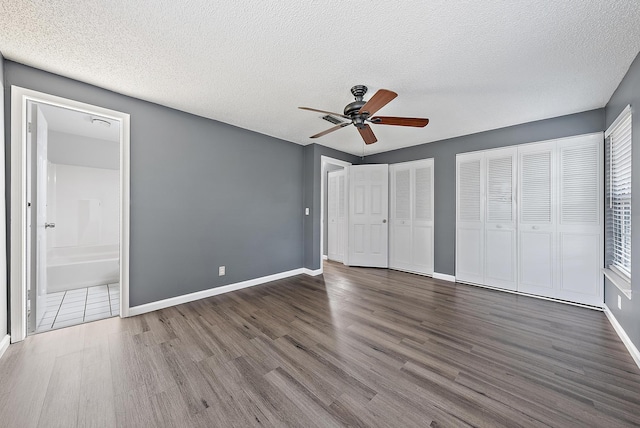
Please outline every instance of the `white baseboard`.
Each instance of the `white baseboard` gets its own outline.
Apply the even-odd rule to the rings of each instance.
[[[324,260],[328,260],[328,256],[327,255],[323,255],[322,258]]]
[[[8,348],[10,343],[10,335],[6,334],[0,341],[0,359],[4,353]]]
[[[606,304],[602,307],[604,307],[604,311],[611,324],[626,347],[631,355],[633,359],[640,369],[640,352],[636,346],[633,343]]]
[[[456,280],[455,276],[451,275],[434,272],[432,277],[435,279],[438,279],[447,281],[451,282],[455,282]]]
[[[309,272],[316,272],[303,268],[292,270],[241,282],[200,291],[192,293],[145,304],[129,308],[129,316],[134,316],[173,306],[209,297],[234,291],[293,276]]]
[[[303,268],[302,270],[302,274],[303,273],[310,276],[317,276],[322,274],[323,273],[323,269],[321,268],[316,270],[312,270],[307,268]]]

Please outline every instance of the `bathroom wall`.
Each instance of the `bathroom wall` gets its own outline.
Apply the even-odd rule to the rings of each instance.
[[[53,222],[57,225],[51,232],[50,247],[88,246],[114,244],[119,242],[119,170],[49,163],[48,215],[48,222]]]

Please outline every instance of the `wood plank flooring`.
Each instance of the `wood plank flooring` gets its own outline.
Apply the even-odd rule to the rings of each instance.
[[[249,426],[332,427],[446,427],[477,426],[496,427],[543,426],[566,427],[616,427],[640,425],[640,371],[601,312],[388,270],[349,268],[328,261],[323,277],[299,276],[126,319],[114,318],[39,334],[9,348],[0,362],[0,424],[4,427],[245,427]]]

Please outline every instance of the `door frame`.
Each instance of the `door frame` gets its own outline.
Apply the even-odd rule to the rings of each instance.
[[[93,115],[102,116],[120,123],[120,249],[120,317],[129,317],[129,256],[130,234],[130,118],[129,114],[68,99],[12,85],[11,90],[11,140],[10,239],[10,283],[11,299],[10,303],[11,315],[11,344],[25,339],[27,332],[27,313],[26,309],[27,295],[26,273],[28,268],[26,249],[27,221],[26,178],[27,116],[27,101],[70,109]]]
[[[326,165],[330,164],[343,167],[345,171],[345,198],[348,202],[348,190],[349,168],[352,164],[349,162],[321,155],[321,166],[320,170],[321,178],[321,200],[320,223],[321,227],[320,234],[320,257],[319,264],[321,273],[323,269],[324,238],[324,234],[327,227],[324,214],[325,208],[325,194],[328,190],[327,182],[327,175],[325,169]],[[347,265],[348,259],[348,241],[347,239],[344,253],[343,264]],[[346,210],[346,220],[348,223],[348,210]]]

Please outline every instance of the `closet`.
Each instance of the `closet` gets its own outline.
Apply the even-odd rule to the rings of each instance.
[[[390,197],[389,262],[389,268],[424,274],[433,275],[433,236],[434,232],[433,213],[434,206],[433,199],[433,185],[434,181],[433,158],[422,160],[389,165],[390,183]]]
[[[498,149],[458,154],[456,161],[456,280],[596,306],[602,305],[602,280],[599,270],[603,264],[602,201],[603,135],[599,133]]]

